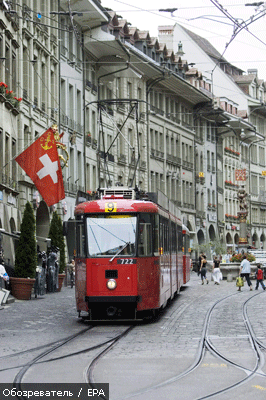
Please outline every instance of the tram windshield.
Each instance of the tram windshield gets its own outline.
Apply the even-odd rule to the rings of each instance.
[[[136,240],[136,233],[137,217],[130,215],[97,215],[88,217],[87,218],[88,252],[90,257],[115,256],[120,256],[124,255],[129,256],[135,256],[136,252],[136,248],[135,244]]]

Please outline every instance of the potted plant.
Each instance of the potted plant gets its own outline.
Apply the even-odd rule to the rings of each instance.
[[[15,253],[15,277],[10,277],[12,292],[13,296],[18,299],[25,300],[31,299],[31,293],[35,281],[34,277],[36,272],[37,259],[36,248],[36,226],[34,213],[31,204],[27,201],[24,211],[21,226],[21,232],[18,244]]]
[[[62,286],[65,276],[65,270],[66,266],[65,259],[65,245],[63,233],[63,226],[61,218],[58,214],[57,211],[54,211],[50,226],[49,234],[48,236],[51,240],[51,247],[58,247],[60,255],[59,262],[58,286],[58,291],[61,291]]]
[[[250,253],[244,253],[246,254],[239,253],[234,255],[230,258],[230,262],[236,262],[241,263],[241,262],[243,259],[244,255],[245,255],[248,261],[251,262],[255,261],[256,259],[254,255]]]
[[[5,82],[0,82],[0,100],[1,102],[5,102],[6,98],[5,96],[7,87],[8,87],[7,84],[3,83]]]

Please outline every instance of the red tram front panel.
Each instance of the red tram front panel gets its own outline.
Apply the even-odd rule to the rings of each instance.
[[[91,260],[87,260],[87,268],[86,299],[89,304],[98,301],[100,302],[109,301],[114,303],[119,302],[129,302],[131,298],[135,303],[138,311],[156,308],[160,308],[159,295],[160,291],[159,284],[159,258],[125,259],[120,258],[113,261],[112,266],[108,265],[108,261],[104,259]],[[108,289],[107,285],[108,279],[116,279],[116,288],[112,290]]]
[[[138,296],[137,285],[137,262],[136,258],[126,259],[115,258],[111,264],[108,259],[103,259],[91,259],[87,260],[87,296],[93,297],[94,296],[111,296],[115,299],[119,296]],[[107,282],[111,279],[115,279],[117,285],[115,289],[108,289]]]

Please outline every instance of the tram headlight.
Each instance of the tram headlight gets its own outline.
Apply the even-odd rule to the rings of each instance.
[[[116,280],[114,279],[109,279],[107,282],[107,288],[111,290],[114,290],[116,288],[117,284]]]

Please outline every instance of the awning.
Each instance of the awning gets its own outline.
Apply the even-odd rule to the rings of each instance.
[[[89,0],[78,0],[80,1],[71,2],[71,9],[74,21],[81,26],[83,31],[86,31],[97,26],[99,26],[103,23],[107,23],[109,19],[109,16],[107,12],[101,5],[99,1]],[[60,6],[65,12],[69,14],[69,0],[60,0]]]
[[[154,81],[163,89],[170,91],[186,99],[193,106],[199,103],[211,102],[210,101],[209,97],[186,81],[184,77],[173,71],[168,70],[136,48],[126,41],[122,43],[120,40],[98,28],[94,30],[92,36],[89,35],[84,37],[84,46],[93,56],[98,66],[109,71],[113,69],[114,73],[120,68],[129,63],[128,73],[132,74],[133,73],[143,75],[153,84]]]

